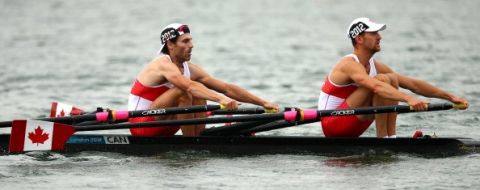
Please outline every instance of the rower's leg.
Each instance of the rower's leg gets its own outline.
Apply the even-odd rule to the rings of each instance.
[[[377,137],[387,137],[396,135],[396,123],[397,115],[396,111],[391,113],[375,114],[375,118],[376,128]],[[381,81],[389,84],[398,89],[398,79],[395,74],[378,74],[375,78]],[[384,98],[374,94],[373,99],[373,106],[378,106],[397,105],[398,101],[393,100]]]
[[[205,105],[207,100],[201,100],[194,98],[188,93],[178,88],[172,88],[164,93],[154,101],[150,107],[150,109],[154,109],[170,107],[186,107],[194,105]],[[166,115],[154,117],[158,120],[172,120],[174,119],[181,120],[197,118],[205,118],[207,113],[189,113],[187,114]],[[205,129],[205,125],[186,125],[180,127],[184,136],[197,136]]]
[[[206,124],[197,124],[199,125],[190,126],[186,126],[181,128],[184,135],[185,136],[199,136],[201,132],[205,129]],[[206,105],[207,101],[204,99],[193,98],[192,105]],[[192,118],[205,118],[207,117],[206,112],[200,112],[196,113],[192,113]]]
[[[149,109],[155,109],[173,107],[178,107],[182,105],[189,106],[191,105],[191,100],[189,105],[187,100],[185,100],[185,95],[186,97],[188,93],[178,88],[173,88],[168,90],[160,96],[150,105]],[[155,116],[156,120],[171,120],[176,118],[176,116],[174,115],[162,115],[160,116]]]
[[[352,108],[367,107],[372,106],[372,97],[374,93],[372,92],[368,89],[363,87],[360,87],[352,93],[346,100],[347,104]],[[373,115],[356,115],[357,118],[362,121],[367,120],[372,120],[374,119]]]

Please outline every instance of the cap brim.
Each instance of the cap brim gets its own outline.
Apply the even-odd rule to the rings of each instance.
[[[162,51],[165,46],[165,43],[164,46],[163,44],[157,52],[157,55],[163,54]]]
[[[382,31],[386,29],[386,25],[384,24],[376,24],[372,26],[366,30],[364,31],[367,32],[373,32]]]

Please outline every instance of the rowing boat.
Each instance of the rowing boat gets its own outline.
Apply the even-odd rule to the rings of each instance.
[[[459,155],[473,153],[477,152],[480,147],[480,141],[475,140],[468,138],[404,138],[386,139],[370,137],[354,138],[336,138],[314,137],[284,136],[211,136],[189,137],[178,136],[164,137],[136,137],[129,135],[114,135],[102,134],[90,135],[82,134],[71,136],[65,145],[65,149],[58,152],[69,153],[76,153],[84,151],[89,151],[112,152],[133,155],[149,155],[173,151],[207,151],[213,153],[232,155],[286,154],[314,154],[332,156],[338,156],[360,154],[376,154],[405,153],[431,157],[441,157]],[[1,154],[7,154],[10,135],[3,133],[0,137],[0,148]]]
[[[291,136],[250,136],[254,133],[317,122],[322,117],[339,117],[349,115],[386,113],[390,112],[405,113],[416,112],[410,106],[400,105],[333,110],[307,110],[297,109],[276,113],[257,113],[257,109],[253,115],[175,120],[163,120],[139,123],[114,123],[134,117],[211,111],[222,108],[218,105],[208,105],[178,108],[168,108],[152,110],[128,111],[112,111],[53,118],[41,118],[34,120],[19,120],[0,122],[0,127],[12,127],[11,134],[0,134],[0,154],[21,153],[28,151],[54,151],[68,153],[74,153],[84,151],[92,151],[115,152],[129,154],[146,155],[172,151],[206,151],[217,153],[236,155],[255,154],[303,154],[344,155],[368,153],[409,153],[430,156],[449,156],[476,152],[480,145],[479,141],[467,138],[433,138],[426,136],[419,138],[405,138],[385,139],[372,137],[350,138],[303,137]],[[82,131],[89,131],[163,126],[220,123],[237,122],[228,126],[210,128],[203,131],[202,135],[198,137],[171,136],[167,137],[137,137],[126,135],[96,134],[97,135],[73,134]],[[428,104],[428,111],[436,111],[452,109],[456,109],[462,106],[448,103],[441,104]],[[84,125],[78,122],[88,122],[94,120],[94,124]]]

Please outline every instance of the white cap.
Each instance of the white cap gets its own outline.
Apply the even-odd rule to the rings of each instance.
[[[364,32],[374,32],[381,31],[386,29],[386,25],[384,24],[375,23],[368,18],[364,17],[362,17],[360,18],[354,19],[348,27],[347,36],[349,39],[353,39]]]
[[[162,31],[160,36],[161,42],[161,46],[157,54],[161,54],[162,53],[162,49],[164,48],[167,41],[173,39],[174,39],[186,33],[190,33],[190,31],[187,25],[178,23],[174,23],[167,25]]]

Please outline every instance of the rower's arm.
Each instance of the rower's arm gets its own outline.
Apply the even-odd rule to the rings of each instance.
[[[380,95],[382,97],[390,99],[404,102],[415,101],[415,98],[406,94],[401,92],[390,85],[369,76],[365,70],[361,65],[357,63],[352,61],[351,63],[345,63],[349,66],[344,66],[340,69],[345,73],[356,83],[369,89],[376,94]]]
[[[268,103],[268,102],[256,96],[244,89],[234,84],[227,83],[225,82],[212,77],[207,77],[202,81],[206,82],[204,84],[216,91],[222,93],[231,98],[239,101],[244,102],[255,104],[261,106],[263,106]]]
[[[230,108],[236,108],[237,106],[235,102],[226,97],[220,95],[208,89],[202,84],[198,82],[185,78],[174,64],[162,64],[162,68],[163,74],[168,81],[177,87],[191,94],[195,97],[212,101],[217,102]]]
[[[447,100],[456,103],[464,104],[468,105],[468,102],[465,100],[452,94],[445,91],[425,81],[417,79],[412,78],[404,75],[398,74],[397,74],[399,81],[399,85],[403,88],[408,89],[414,93],[424,96],[433,98],[437,98]]]
[[[197,80],[209,88],[225,95],[231,98],[241,102],[251,103],[257,105],[262,106],[266,108],[272,109],[278,109],[278,106],[260,98],[256,96],[244,89],[234,84],[227,83],[213,77],[199,67],[191,63],[191,69],[194,70],[197,76]]]

